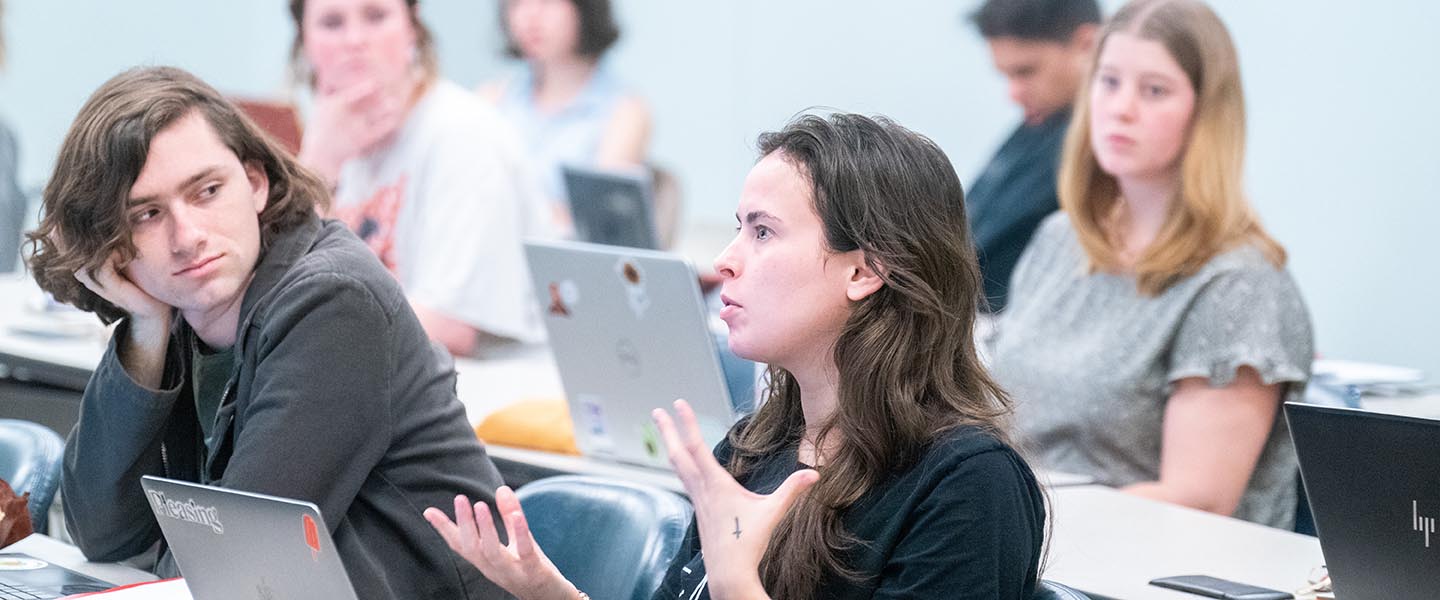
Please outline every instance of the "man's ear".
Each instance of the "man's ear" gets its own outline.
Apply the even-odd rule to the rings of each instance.
[[[885,284],[884,279],[867,263],[863,251],[854,250],[851,264],[847,266],[849,273],[849,279],[846,286],[847,296],[850,301],[855,302],[862,300],[882,288]]]
[[[257,215],[267,207],[269,194],[269,185],[268,176],[262,164],[257,161],[251,161],[244,164],[244,168],[247,180],[251,188],[252,197]]]
[[[1095,48],[1097,38],[1099,31],[1097,24],[1086,23],[1079,26],[1071,33],[1069,46],[1073,49],[1083,54],[1087,60]]]

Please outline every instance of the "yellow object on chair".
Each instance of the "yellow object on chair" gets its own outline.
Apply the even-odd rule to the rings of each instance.
[[[567,403],[559,399],[527,399],[512,404],[490,414],[475,428],[476,435],[485,443],[573,455],[581,455],[576,443]]]

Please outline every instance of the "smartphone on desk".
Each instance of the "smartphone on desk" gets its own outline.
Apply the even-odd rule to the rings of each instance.
[[[1160,578],[1150,581],[1151,585],[1182,591],[1210,598],[1225,600],[1288,600],[1293,598],[1292,594],[1285,592],[1203,575],[1185,575]]]

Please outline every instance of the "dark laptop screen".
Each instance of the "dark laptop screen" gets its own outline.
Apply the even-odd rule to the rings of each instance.
[[[1437,598],[1436,572],[1440,572],[1440,537],[1436,533],[1436,518],[1440,516],[1440,421],[1375,413],[1357,409],[1287,403],[1284,408],[1298,455],[1302,477],[1337,598]]]

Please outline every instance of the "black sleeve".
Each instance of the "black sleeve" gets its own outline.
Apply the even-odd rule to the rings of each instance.
[[[1044,502],[1032,475],[1014,451],[999,449],[968,456],[946,471],[927,498],[912,511],[907,524],[908,533],[900,539],[882,572],[874,599],[1025,600],[1033,593],[1043,540]]]

